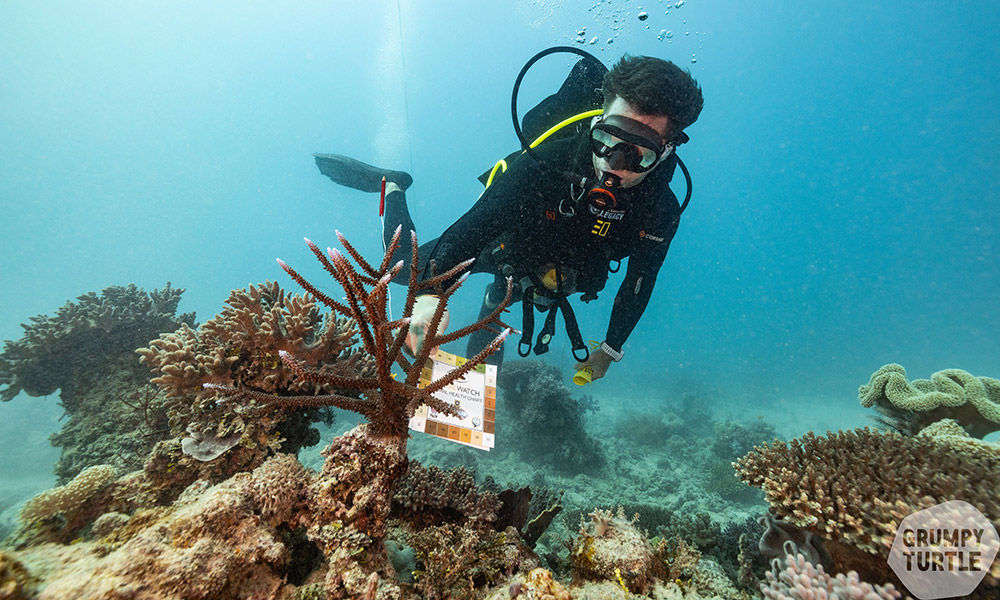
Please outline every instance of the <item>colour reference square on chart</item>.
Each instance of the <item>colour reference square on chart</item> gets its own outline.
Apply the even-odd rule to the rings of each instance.
[[[409,423],[409,429],[487,451],[495,445],[496,367],[492,365],[480,365],[443,389],[434,393],[435,397],[458,408],[461,412],[460,417],[440,413],[425,405],[418,408]],[[423,388],[433,381],[439,379],[468,362],[465,358],[438,350],[431,358],[421,373],[419,387]]]

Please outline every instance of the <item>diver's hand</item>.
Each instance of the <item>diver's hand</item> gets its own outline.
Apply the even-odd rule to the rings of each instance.
[[[575,368],[578,371],[588,368],[591,370],[591,381],[598,380],[604,376],[613,360],[611,356],[600,347],[598,347],[589,353],[589,357],[586,361],[576,363]]]
[[[405,344],[411,356],[415,356],[426,337],[428,338],[430,322],[437,308],[440,301],[437,295],[423,295],[416,299],[411,317],[411,321]],[[446,330],[449,322],[449,312],[445,307],[438,329],[431,337],[441,334]]]

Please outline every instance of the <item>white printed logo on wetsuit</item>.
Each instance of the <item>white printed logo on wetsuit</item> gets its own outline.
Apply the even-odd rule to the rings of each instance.
[[[648,233],[642,230],[638,233],[640,238],[649,240],[655,242],[664,242],[664,238],[653,235]]]
[[[619,210],[604,210],[591,205],[587,205],[591,214],[601,219],[612,221],[621,221],[625,215],[625,211]]]

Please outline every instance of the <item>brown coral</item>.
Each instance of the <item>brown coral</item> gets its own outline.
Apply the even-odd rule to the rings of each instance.
[[[86,501],[92,497],[95,493],[114,479],[116,472],[113,467],[106,465],[92,466],[83,471],[67,484],[42,492],[28,501],[21,510],[20,517],[25,524],[29,524],[35,521],[45,519],[60,513],[73,513],[79,510]]]
[[[205,389],[204,384],[239,386],[264,393],[282,395],[332,393],[338,388],[298,378],[279,358],[279,352],[290,352],[319,371],[364,371],[367,366],[363,357],[351,348],[356,344],[357,326],[350,320],[322,314],[313,296],[285,293],[275,281],[232,291],[219,315],[203,324],[196,330],[186,325],[174,333],[166,334],[137,351],[142,359],[158,376],[152,380],[167,393],[171,425],[175,435],[181,435],[192,425],[202,430],[213,430],[215,435],[222,437],[244,432],[250,424],[232,411],[219,411],[213,391]]]
[[[1000,380],[987,377],[976,377],[961,369],[947,369],[934,373],[929,380],[925,379],[908,380],[904,368],[897,364],[887,364],[871,375],[869,383],[859,388],[859,400],[865,408],[875,407],[881,415],[881,422],[903,433],[913,435],[920,429],[945,418],[955,419],[970,435],[981,438],[994,431],[1000,430]]]
[[[580,532],[570,543],[570,561],[575,581],[590,580],[616,581],[635,593],[645,594],[651,589],[655,581],[665,575],[665,564],[655,556],[653,547],[635,525],[634,521],[625,517],[623,510],[620,506],[618,512],[614,517],[611,512],[598,510],[591,514],[594,528],[590,530],[582,526]]]
[[[417,461],[410,461],[407,474],[400,482],[393,499],[393,515],[417,526],[441,525],[448,523],[467,524],[474,528],[486,526],[496,520],[500,504],[499,496],[489,491],[480,491],[471,472],[463,467],[445,470],[436,466],[425,467]]]
[[[735,463],[739,476],[749,484],[762,488],[775,515],[837,543],[886,558],[899,523],[907,514],[950,500],[964,500],[994,519],[994,527],[1000,526],[1000,497],[996,494],[1000,481],[1000,466],[992,453],[974,454],[955,450],[949,443],[927,436],[909,437],[894,433],[879,433],[866,429],[817,437],[811,433],[786,443],[778,442],[758,448]],[[829,548],[837,567],[837,548]],[[839,561],[842,568],[849,557],[841,557]],[[852,562],[851,568],[862,569]]]

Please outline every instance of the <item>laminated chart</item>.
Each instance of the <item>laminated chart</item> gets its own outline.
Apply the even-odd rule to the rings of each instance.
[[[451,416],[440,413],[424,405],[418,408],[409,422],[410,429],[487,451],[494,446],[497,366],[480,364],[462,378],[435,393],[435,397],[460,409],[462,416]],[[465,363],[467,359],[439,350],[430,359],[422,371],[419,384],[421,388]]]

